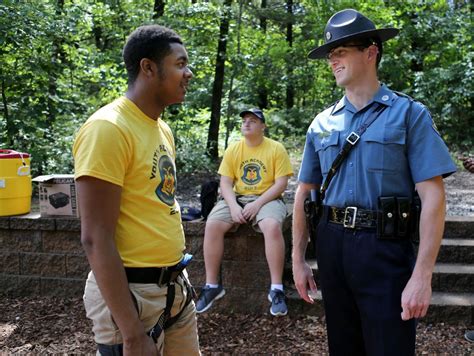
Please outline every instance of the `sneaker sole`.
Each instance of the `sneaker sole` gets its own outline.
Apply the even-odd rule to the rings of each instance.
[[[288,312],[288,309],[287,311],[283,313],[284,312],[273,313],[270,307],[270,311],[271,315],[276,316],[286,316]],[[267,297],[269,302],[271,303],[272,301],[270,294],[268,294]]]
[[[278,317],[279,316],[286,316],[288,312],[289,311],[287,311],[283,313],[279,312],[280,313],[273,313],[271,309],[270,310],[271,315]]]
[[[208,310],[212,306],[213,302],[217,300],[222,298],[225,294],[225,289],[224,289],[210,302],[209,302],[207,306],[201,310],[199,312],[196,308],[196,313],[200,314]]]

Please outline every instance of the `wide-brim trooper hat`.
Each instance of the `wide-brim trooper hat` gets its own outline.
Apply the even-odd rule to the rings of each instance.
[[[338,46],[351,40],[367,38],[377,38],[382,42],[394,37],[399,33],[399,29],[393,28],[389,28],[377,29],[372,21],[354,9],[345,9],[334,14],[329,20],[324,31],[324,44],[312,50],[307,56],[311,59],[318,59],[325,58],[329,51]]]

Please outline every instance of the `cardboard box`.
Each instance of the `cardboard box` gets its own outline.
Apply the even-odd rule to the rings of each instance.
[[[69,174],[54,174],[35,177],[32,181],[39,183],[39,197],[40,213],[41,217],[51,217],[60,216],[79,217],[79,213],[74,176]]]

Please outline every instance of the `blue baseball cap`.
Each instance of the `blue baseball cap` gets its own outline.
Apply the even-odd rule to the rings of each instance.
[[[264,123],[265,123],[265,118],[263,113],[262,110],[261,110],[257,108],[250,108],[252,109],[245,110],[240,113],[240,117],[244,117],[245,115],[249,113],[254,115],[258,118]]]

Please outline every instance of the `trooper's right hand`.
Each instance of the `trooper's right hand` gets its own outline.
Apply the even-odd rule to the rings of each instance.
[[[305,261],[301,262],[297,262],[293,261],[293,276],[295,285],[299,294],[302,299],[313,305],[315,296],[316,296],[317,288],[313,275],[311,267]]]

